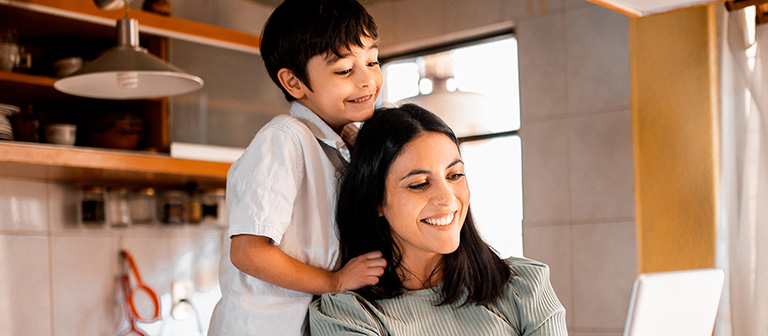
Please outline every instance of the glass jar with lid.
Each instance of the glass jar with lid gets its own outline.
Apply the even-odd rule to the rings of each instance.
[[[221,188],[207,190],[203,195],[201,200],[202,210],[202,222],[206,224],[221,225],[221,226],[226,225],[225,212],[226,212],[225,193],[225,189]]]
[[[202,202],[201,204],[202,193],[200,190],[194,189],[190,189],[188,200],[188,215],[187,219],[189,223],[194,224],[200,223],[202,218]]]
[[[162,222],[166,224],[184,224],[187,220],[187,195],[185,192],[178,190],[168,190],[163,193],[162,202]]]
[[[107,200],[107,219],[112,227],[127,227],[131,222],[130,212],[128,204],[128,189],[121,187],[119,188],[109,188],[106,202]]]
[[[149,187],[134,191],[131,195],[130,200],[130,210],[132,222],[135,224],[154,224],[157,220],[157,202],[155,190],[156,189]]]
[[[105,224],[105,197],[102,188],[98,187],[90,187],[83,190],[81,201],[81,222],[87,227],[103,227]]]

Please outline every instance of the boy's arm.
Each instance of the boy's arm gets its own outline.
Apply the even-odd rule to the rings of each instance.
[[[332,272],[305,264],[288,255],[272,243],[269,237],[244,234],[231,237],[231,244],[230,257],[234,266],[243,272],[274,285],[289,289],[316,295],[320,295],[324,293],[355,289],[378,283],[379,277],[383,274],[386,261],[382,258],[380,252],[371,252],[357,257],[349,261],[340,271]]]

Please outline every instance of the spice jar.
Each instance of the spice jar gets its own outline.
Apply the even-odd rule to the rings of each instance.
[[[162,219],[163,223],[170,224],[182,224],[186,222],[187,208],[187,194],[178,190],[170,190],[163,193]]]
[[[202,214],[201,193],[199,190],[193,190],[189,192],[188,215],[188,222],[196,224],[200,222],[202,218],[203,212]]]
[[[136,191],[131,195],[130,202],[130,209],[132,222],[135,224],[151,224],[156,222],[157,215],[157,202],[154,188],[143,188]]]
[[[97,187],[91,187],[83,191],[81,202],[81,219],[83,224],[88,227],[100,227],[105,225],[105,204],[104,195],[101,188]]]
[[[208,190],[203,196],[201,201],[202,209],[202,222],[208,224],[225,225],[224,213],[226,208],[225,199],[225,189],[219,188],[218,189]]]
[[[128,190],[125,188],[112,188],[114,189],[109,189],[107,197],[107,206],[108,212],[107,219],[112,227],[126,227],[131,223],[130,212],[128,204]]]

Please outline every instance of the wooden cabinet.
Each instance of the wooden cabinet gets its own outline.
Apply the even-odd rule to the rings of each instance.
[[[192,182],[204,186],[219,187],[224,185],[229,164],[216,162],[174,159],[167,154],[170,143],[168,127],[168,102],[167,98],[129,101],[112,101],[75,97],[58,92],[53,87],[54,79],[50,64],[57,57],[76,54],[86,59],[93,58],[116,43],[115,20],[125,15],[123,10],[108,11],[100,10],[89,0],[0,0],[0,23],[18,30],[21,44],[33,54],[33,68],[25,73],[0,72],[0,103],[9,103],[25,108],[30,105],[40,113],[41,123],[54,122],[69,122],[80,123],[105,113],[116,111],[130,113],[142,120],[145,126],[144,138],[138,150],[113,150],[79,146],[69,147],[36,143],[0,141],[0,177],[28,178],[84,184],[94,183],[163,186],[183,185]],[[139,21],[142,46],[161,58],[168,58],[168,38],[180,39],[222,48],[257,53],[260,40],[257,36],[181,19],[130,9],[129,16]]]

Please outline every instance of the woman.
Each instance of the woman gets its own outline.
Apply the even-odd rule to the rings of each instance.
[[[378,110],[359,132],[351,160],[340,188],[337,209],[337,223],[341,243],[342,263],[369,251],[381,251],[388,264],[378,283],[358,290],[324,295],[310,307],[310,326],[314,335],[566,335],[565,312],[550,285],[547,265],[517,257],[502,261],[480,237],[469,211],[469,191],[455,134],[440,118],[416,105],[408,104],[400,107]]]

